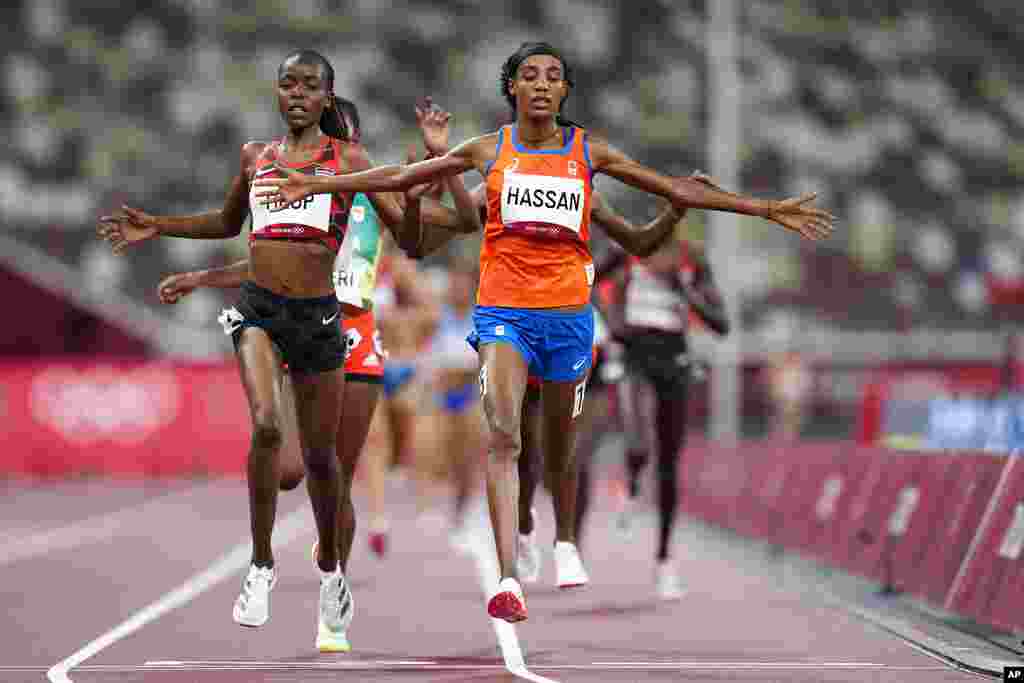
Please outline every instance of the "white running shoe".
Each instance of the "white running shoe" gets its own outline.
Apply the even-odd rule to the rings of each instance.
[[[351,651],[351,644],[348,639],[346,631],[333,631],[326,627],[326,626],[321,620],[318,625],[318,631],[316,639],[316,646],[319,652],[324,653],[328,653],[347,652]]]
[[[562,589],[583,586],[589,582],[589,578],[575,544],[567,542],[556,542],[554,548],[554,558],[556,569],[556,582],[558,587]]]
[[[536,530],[529,534],[520,534],[519,539],[517,558],[517,573],[520,581],[526,584],[535,583],[539,580],[542,560],[541,553],[536,537]]]
[[[339,570],[329,573],[321,571],[321,576],[318,613],[320,630],[325,629],[335,634],[347,632],[352,622],[354,614],[354,601],[344,576]]]
[[[272,568],[258,567],[251,564],[243,584],[242,591],[234,604],[233,615],[235,622],[242,626],[251,627],[258,627],[263,625],[269,620],[269,595],[277,580],[276,570]]]
[[[674,564],[668,560],[656,562],[655,575],[656,589],[657,595],[661,600],[670,601],[679,600],[685,596],[686,591],[681,582]]]

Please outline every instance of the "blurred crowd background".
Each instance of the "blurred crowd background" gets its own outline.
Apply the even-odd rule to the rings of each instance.
[[[119,258],[93,236],[96,217],[126,203],[153,213],[192,213],[219,207],[244,141],[281,135],[273,88],[277,65],[289,50],[309,46],[330,57],[337,72],[336,91],[360,107],[366,144],[376,162],[397,162],[416,135],[413,107],[417,96],[429,95],[454,114],[454,141],[504,124],[509,113],[497,87],[500,64],[524,40],[544,39],[564,48],[578,74],[566,113],[648,164],[676,175],[707,168],[707,7],[700,0],[555,0],[496,3],[467,0],[164,0],[125,4],[108,0],[27,0],[0,8],[0,33],[5,44],[0,81],[0,195],[2,275],[9,320],[19,329],[0,343],[4,355],[83,353],[210,359],[227,357],[231,348],[214,323],[225,298],[216,292],[199,292],[176,307],[160,307],[154,288],[164,273],[226,263],[246,254],[246,233],[231,241],[158,240]],[[1024,7],[1009,0],[944,3],[917,1],[751,0],[739,3],[742,95],[741,188],[764,197],[812,192],[841,219],[836,234],[824,244],[807,244],[753,219],[743,221],[743,246],[730,262],[712,264],[740,279],[745,359],[764,365],[771,353],[792,351],[819,370],[807,390],[819,393],[821,433],[852,433],[873,370],[887,363],[922,363],[1011,368],[998,376],[1003,390],[1016,385],[1014,329],[1024,318]],[[624,214],[639,221],[653,215],[658,205],[603,178],[598,185]],[[697,243],[707,239],[703,215],[695,211],[680,230]],[[467,238],[453,250],[472,255],[478,244]]]

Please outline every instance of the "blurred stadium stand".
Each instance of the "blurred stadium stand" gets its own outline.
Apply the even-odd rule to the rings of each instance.
[[[175,270],[225,262],[245,254],[245,237],[215,242],[168,240],[140,247],[127,259],[115,257],[92,236],[96,216],[125,202],[155,213],[200,211],[218,206],[244,141],[280,135],[271,86],[280,57],[296,47],[313,47],[330,56],[338,73],[337,92],[358,102],[371,155],[378,161],[397,161],[414,135],[412,107],[416,97],[427,93],[454,112],[456,141],[492,128],[507,116],[496,82],[501,62],[524,39],[546,39],[565,47],[577,64],[577,87],[566,108],[571,117],[612,138],[632,155],[670,173],[705,167],[704,2],[665,0],[630,3],[575,0],[502,4],[465,1],[172,0],[136,3],[130,13],[114,1],[29,0],[0,8],[0,34],[6,45],[0,91],[0,128],[8,142],[0,153],[0,209],[8,238],[76,272],[85,287],[101,288],[137,329],[149,315],[167,323],[140,337],[151,352],[201,356],[228,352],[213,323],[222,295],[202,292],[172,310],[158,307],[154,292],[159,276]],[[744,4],[742,48],[745,91],[742,189],[762,195],[791,194],[811,189],[842,219],[836,236],[826,245],[807,245],[751,220],[744,250],[730,265],[746,274],[744,317],[758,347],[799,334],[806,349],[849,354],[920,350],[893,340],[896,332],[929,332],[928,352],[998,355],[1001,344],[992,332],[1024,319],[1024,158],[1023,7],[1007,0],[966,3],[793,1],[752,0]],[[656,209],[641,197],[602,179],[599,184],[628,215],[643,219]],[[163,335],[190,329],[186,343],[159,343]],[[704,238],[699,213],[685,227],[689,236]],[[92,351],[121,350],[99,336]],[[864,331],[881,333],[866,347]]]

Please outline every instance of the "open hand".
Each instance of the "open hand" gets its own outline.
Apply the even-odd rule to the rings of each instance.
[[[314,177],[284,166],[279,163],[275,163],[275,167],[284,177],[263,177],[253,180],[252,185],[259,188],[254,194],[263,206],[272,207],[276,205],[284,205],[293,203],[306,197],[315,194],[315,181]]]
[[[159,235],[156,218],[142,211],[126,206],[122,206],[120,211],[112,215],[102,216],[97,227],[97,233],[100,238],[106,240],[112,247],[114,253],[120,253],[133,244],[154,238]]]
[[[173,304],[189,294],[197,288],[195,273],[189,272],[170,275],[163,279],[159,284],[157,288],[160,301],[166,304]]]
[[[765,218],[799,234],[806,239],[819,240],[826,238],[832,233],[834,217],[829,212],[808,205],[816,197],[816,193],[809,193],[800,196],[772,203],[771,208]]]
[[[432,98],[428,96],[418,101],[416,105],[416,116],[424,144],[429,153],[434,156],[442,156],[449,151],[449,123],[451,114],[432,102]]]

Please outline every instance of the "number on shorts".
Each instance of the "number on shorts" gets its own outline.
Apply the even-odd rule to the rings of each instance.
[[[576,385],[575,389],[572,419],[576,418],[582,414],[586,387],[586,380]]]

